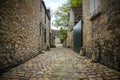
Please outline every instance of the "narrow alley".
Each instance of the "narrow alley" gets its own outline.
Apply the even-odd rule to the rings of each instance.
[[[66,48],[63,47],[59,45],[58,47],[54,48],[51,49],[53,50],[43,53],[41,56],[41,54],[34,58],[14,68],[7,72],[2,75],[1,74],[0,80],[120,80],[120,73],[107,67],[102,65],[98,63],[91,63],[90,59],[89,59],[85,57],[81,56],[70,49]]]
[[[120,5],[120,0],[0,0],[0,80],[120,80]]]

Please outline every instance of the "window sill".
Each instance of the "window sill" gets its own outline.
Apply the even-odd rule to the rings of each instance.
[[[101,12],[97,12],[96,14],[91,15],[90,19],[91,21],[98,17],[99,15],[100,17]]]

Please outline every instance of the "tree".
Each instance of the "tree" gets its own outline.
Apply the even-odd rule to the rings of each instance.
[[[65,39],[67,36],[67,30],[60,29],[59,32],[61,34],[60,37],[61,39]]]
[[[82,6],[82,0],[69,0],[69,4],[70,3],[72,7],[77,7],[75,6],[80,7]]]
[[[68,20],[69,16],[68,13],[70,9],[70,5],[68,3],[64,3],[63,5],[59,7],[55,13],[55,19],[53,25],[59,28],[66,29],[67,26],[68,28]]]
[[[69,20],[68,22],[69,18],[69,12],[71,7],[77,7],[75,6],[79,7],[77,6],[81,7],[82,5],[82,0],[68,0],[68,1],[58,8],[55,13],[55,19],[53,23],[53,25],[59,28],[60,29],[59,32],[60,32],[61,38],[65,39],[67,35],[67,30],[66,30],[68,26]]]
[[[55,19],[53,23],[53,25],[59,28],[60,28],[62,27],[63,29],[69,26],[68,25],[69,14],[68,14],[70,10],[70,7],[81,7],[82,5],[82,0],[68,0],[68,1],[58,8],[55,13]]]
[[[67,30],[66,30],[68,26],[68,24],[69,14],[68,14],[70,10],[70,5],[67,1],[66,3],[62,4],[62,6],[61,6],[56,10],[55,15],[55,19],[53,25],[60,29],[59,31],[60,35],[60,38],[62,41],[66,38],[67,34]]]
[[[64,43],[62,42],[66,39],[67,35],[67,30],[65,30],[61,28],[60,31],[59,29],[61,43]]]

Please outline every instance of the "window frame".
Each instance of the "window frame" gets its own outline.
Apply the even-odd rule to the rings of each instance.
[[[91,20],[95,18],[97,16],[101,14],[101,0],[95,0],[90,0],[90,17],[91,15],[90,20]],[[96,6],[97,1],[98,1],[98,4]],[[93,8],[93,12],[92,10]]]

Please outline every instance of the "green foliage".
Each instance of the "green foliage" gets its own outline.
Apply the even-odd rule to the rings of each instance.
[[[67,36],[67,30],[63,30],[62,27],[59,31],[60,35],[60,39],[65,39]]]
[[[77,7],[75,6],[80,7],[82,6],[82,0],[68,0],[72,7]]]
[[[68,13],[70,9],[70,5],[67,3],[64,4],[57,9],[59,10],[56,10],[55,15],[55,19],[53,25],[57,27],[62,28],[68,27],[68,19],[69,17]]]
[[[68,0],[68,2],[63,4],[63,5],[58,8],[55,13],[55,19],[53,23],[53,25],[59,28],[63,27],[62,28],[68,27],[68,24],[69,14],[68,14],[70,10],[70,7],[77,7],[75,6],[80,7],[82,6],[82,0]]]
[[[67,31],[65,30],[68,26],[69,20],[68,22],[69,18],[69,14],[68,14],[70,10],[71,5],[73,7],[78,6],[76,7],[80,6],[81,8],[82,4],[82,0],[68,0],[68,2],[63,4],[63,5],[58,8],[55,13],[55,19],[53,23],[54,26],[59,28],[60,30],[59,29],[60,34],[60,38],[63,39],[65,39],[67,36]]]

